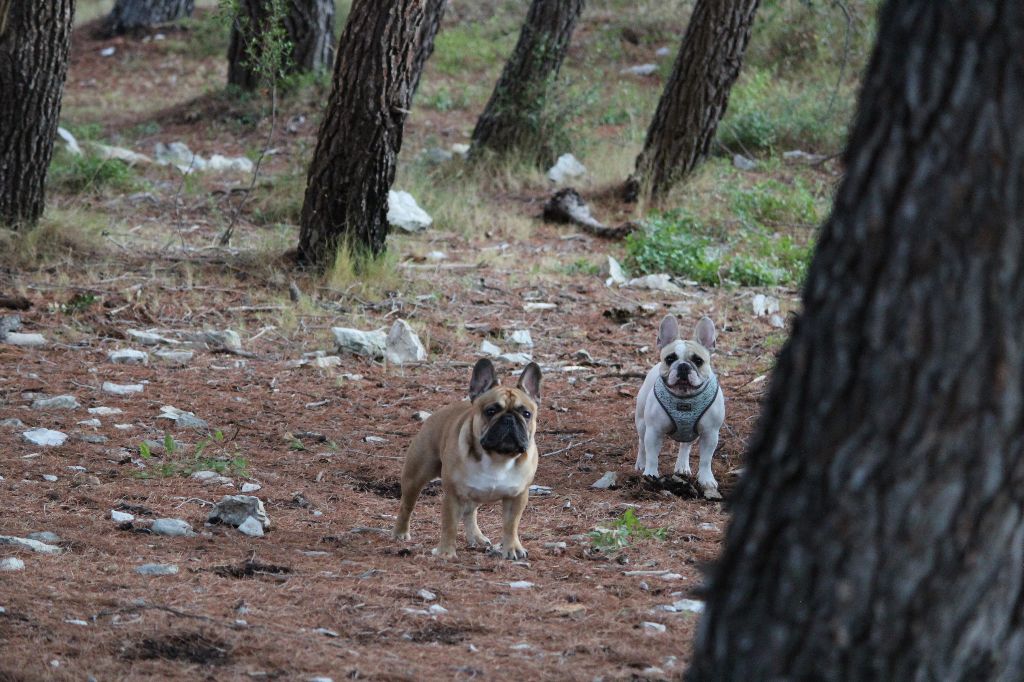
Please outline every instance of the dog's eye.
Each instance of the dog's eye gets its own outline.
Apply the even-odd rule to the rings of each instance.
[[[489,406],[485,411],[485,415],[488,417],[493,417],[498,413],[499,409],[497,406]]]
[[[530,419],[531,417],[531,412],[528,410],[523,410],[522,409],[521,414],[525,419]]]
[[[700,367],[704,364],[704,360],[699,356],[695,354],[692,358],[692,361],[695,366],[699,368]]]
[[[678,359],[677,355],[673,353],[667,356],[664,361],[666,365],[671,365],[675,363]]]

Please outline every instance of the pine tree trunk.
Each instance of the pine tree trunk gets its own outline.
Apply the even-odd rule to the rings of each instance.
[[[387,232],[388,192],[393,181],[412,90],[420,32],[427,0],[355,0],[339,43],[331,93],[310,167],[301,218],[299,259],[322,269],[331,265],[339,248],[345,246],[374,255],[384,251]]]
[[[74,0],[49,0],[45,2],[23,2],[15,0],[9,3],[1,3],[0,18],[0,224],[12,227],[30,227],[38,221],[44,209],[44,184],[55,141],[67,69]]]
[[[448,0],[427,0],[424,20],[421,30],[421,35],[414,68],[414,80],[412,84],[412,91],[414,95],[417,90],[422,74],[429,57],[433,54],[435,39],[442,23]]]
[[[329,68],[333,54],[333,37],[335,6],[333,0],[281,0],[285,14],[283,23],[286,39],[293,45],[284,71],[291,73],[317,71]],[[239,13],[232,26],[228,55],[228,83],[249,90],[254,90],[260,86],[260,77],[251,64],[263,54],[263,37],[271,17],[271,0],[238,0]]]
[[[666,85],[647,133],[644,149],[637,159],[635,173],[626,183],[626,198],[633,201],[640,196],[662,196],[704,160],[708,153],[719,123],[725,113],[730,92],[740,70],[759,0],[697,0],[670,78]]]
[[[821,236],[804,290],[804,312],[777,364],[744,476],[734,496],[734,515],[722,557],[713,571],[691,680],[1019,680],[1024,669],[1024,258],[1024,60],[1024,4],[999,0],[964,2],[891,0],[880,15],[878,42],[867,74],[846,158],[847,173]]]
[[[117,0],[113,9],[104,22],[105,32],[109,35],[119,35],[127,32],[181,19],[191,16],[194,10],[194,0]]]
[[[551,91],[565,57],[572,34],[584,5],[583,0],[533,0],[513,54],[507,63],[487,105],[472,134],[471,154],[476,157],[486,150],[498,154],[519,151],[535,152],[537,162],[542,165],[553,161],[560,150],[556,149],[558,132],[545,124],[546,109]]]

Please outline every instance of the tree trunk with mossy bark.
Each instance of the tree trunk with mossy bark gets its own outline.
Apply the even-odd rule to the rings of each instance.
[[[656,198],[664,195],[678,182],[694,170],[707,157],[719,123],[725,113],[731,89],[740,71],[759,0],[698,0],[692,14],[671,74],[648,130],[643,150],[636,161],[635,172],[626,182],[625,193],[627,201],[649,196]]]
[[[957,1],[891,0],[881,12],[877,45],[869,65],[845,160],[846,171],[803,289],[804,310],[779,358],[738,489],[723,554],[712,571],[706,610],[697,637],[691,680],[1017,680],[1024,669],[1024,265],[1024,64],[1024,4],[1002,0]]]
[[[472,135],[470,156],[479,157],[487,152],[503,155],[513,152],[526,153],[541,165],[549,165],[562,150],[558,148],[563,134],[551,117],[550,100],[553,87],[567,52],[571,37],[584,5],[583,0],[533,0],[512,56],[507,63],[487,105],[477,122]]]
[[[10,0],[0,3],[0,224],[16,228],[32,227],[44,213],[45,179],[53,152],[67,70],[75,0],[49,0],[45,2],[28,2]]]
[[[340,248],[351,248],[360,256],[383,253],[387,229],[388,192],[393,181],[412,90],[420,32],[427,0],[355,0],[339,43],[331,93],[308,174],[300,227],[299,260],[322,269],[331,267]]]
[[[228,55],[228,83],[251,91],[265,84],[268,78],[261,75],[260,64],[267,54],[273,54],[273,46],[268,46],[267,41],[276,38],[271,26],[276,15],[280,22],[277,35],[290,44],[283,65],[266,64],[273,71],[279,67],[286,73],[303,73],[329,69],[334,50],[333,39],[335,9],[334,0],[238,0],[238,12],[232,26]]]
[[[165,23],[191,17],[194,10],[194,0],[117,0],[113,9],[104,21],[103,32],[109,35],[117,35],[146,28]]]

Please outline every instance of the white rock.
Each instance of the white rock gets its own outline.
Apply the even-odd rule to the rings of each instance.
[[[108,360],[113,363],[118,364],[148,365],[149,361],[149,356],[147,352],[131,349],[114,350],[108,353]]]
[[[264,530],[262,524],[256,518],[249,516],[242,523],[238,525],[238,530],[244,534],[251,537],[264,537]]]
[[[757,166],[756,162],[738,153],[733,156],[732,162],[734,167],[740,170],[747,171],[755,170]]]
[[[81,407],[76,398],[71,395],[61,395],[48,398],[40,398],[33,401],[32,405],[32,409],[41,410],[45,410],[50,409],[54,410],[59,409],[77,409]]]
[[[179,426],[186,428],[203,429],[208,428],[209,424],[204,420],[197,417],[194,413],[181,410],[173,406],[165,405],[160,408],[161,412],[156,419],[165,419],[173,421]]]
[[[8,557],[0,560],[0,571],[7,572],[21,571],[24,570],[25,566],[24,562],[20,559],[16,557]]]
[[[567,549],[567,543],[563,541],[559,541],[557,542],[552,542],[544,543],[543,547],[546,549],[561,550]]]
[[[646,76],[654,74],[658,70],[658,66],[655,64],[647,63],[645,64],[636,65],[625,68],[620,71],[620,75],[633,75]]]
[[[704,522],[699,524],[698,527],[700,530],[709,531],[718,531],[719,527],[716,524]]]
[[[666,632],[667,628],[664,624],[653,622],[643,622],[642,626],[645,632],[651,634],[658,634]]]
[[[339,356],[334,355],[330,356],[316,357],[312,359],[311,365],[322,369],[324,369],[342,366],[342,360]]]
[[[113,407],[99,406],[98,407],[88,408],[88,413],[93,415],[106,416],[120,414],[122,413],[122,409]]]
[[[107,46],[109,47],[102,48],[99,52],[100,55],[104,57],[109,57],[114,55],[116,51],[116,47],[112,46]]]
[[[152,158],[125,148],[110,146],[95,142],[90,141],[85,143],[98,156],[103,159],[112,160],[119,160],[129,165],[139,165],[152,163]]]
[[[20,419],[14,418],[7,418],[0,420],[0,427],[16,429],[25,427],[25,425]]]
[[[463,143],[454,143],[449,147],[453,154],[466,158],[470,150],[470,145]]]
[[[441,251],[429,251],[425,256],[426,260],[433,262],[439,262],[447,259],[447,254]]]
[[[673,609],[678,612],[685,612],[700,613],[704,611],[705,606],[705,602],[691,599],[682,599],[672,604]]]
[[[0,536],[0,545],[9,545],[30,550],[34,552],[46,554],[58,554],[63,551],[61,547],[49,544],[36,540],[11,536]]]
[[[496,357],[502,354],[502,349],[495,344],[486,339],[482,341],[479,352],[487,356]]]
[[[617,484],[617,473],[613,471],[608,471],[599,479],[591,485],[592,488],[599,489],[608,489]]]
[[[42,428],[37,428],[26,431],[22,435],[24,439],[36,445],[53,447],[62,445],[68,438],[67,434],[59,431]]]
[[[151,530],[154,534],[163,536],[174,537],[190,537],[196,535],[189,523],[180,519],[162,518],[156,520],[152,523]]]
[[[153,332],[129,329],[125,331],[127,335],[140,344],[145,345],[176,344],[179,343],[172,339],[167,338]]]
[[[529,486],[528,491],[530,495],[535,496],[546,496],[552,494],[552,490],[550,487],[534,484]]]
[[[779,300],[775,297],[762,294],[757,294],[751,299],[751,304],[753,312],[756,317],[760,317],[779,313]]]
[[[585,176],[587,169],[575,156],[570,153],[562,154],[557,160],[555,164],[548,170],[547,175],[548,179],[557,184],[566,184],[576,180]]]
[[[224,330],[212,330],[204,332],[203,337],[204,342],[211,348],[225,350],[231,352],[237,352],[242,350],[242,346],[241,339],[238,333],[229,329]]]
[[[532,360],[532,356],[529,353],[504,353],[498,356],[498,360],[510,363],[510,364],[523,365],[529,364]]]
[[[241,489],[240,487],[241,492],[246,494],[258,491],[263,487],[257,483],[247,482],[242,484]]]
[[[66,150],[70,153],[76,156],[81,156],[83,152],[73,134],[65,128],[58,127],[57,132],[58,136],[64,141]]]
[[[668,47],[662,47],[655,51],[656,56],[662,57],[667,56],[671,54],[671,49]]]
[[[817,163],[823,161],[826,157],[819,154],[808,153],[801,150],[791,150],[783,153],[783,159],[788,160],[801,161],[805,161],[808,163]]]
[[[371,443],[380,444],[387,443],[387,439],[379,436],[372,435],[368,435],[363,438],[364,442]]]
[[[205,168],[208,170],[217,172],[222,171],[234,171],[244,173],[252,173],[254,169],[254,163],[248,158],[243,156],[239,157],[226,157],[219,154],[213,154],[206,163]]]
[[[419,207],[412,195],[407,192],[391,190],[388,195],[388,206],[387,219],[390,225],[406,232],[413,233],[425,230],[433,223],[432,219],[428,213]]]
[[[104,392],[114,395],[125,396],[140,393],[144,390],[144,385],[140,384],[118,384],[111,382],[104,382],[101,387]]]
[[[605,282],[607,287],[626,285],[627,279],[619,262],[613,257],[608,254],[605,270],[606,277]]]
[[[426,601],[432,601],[436,600],[437,596],[435,593],[430,591],[426,589],[421,589],[417,592],[417,596]]]
[[[191,361],[194,355],[192,351],[179,351],[162,350],[154,352],[153,356],[160,362],[165,365],[174,367],[187,366]]]
[[[534,344],[529,330],[523,329],[513,331],[511,335],[507,338],[514,344],[526,348],[533,348]]]
[[[134,515],[116,510],[110,510],[110,516],[113,521],[117,523],[129,523],[133,522],[135,518]]]
[[[31,532],[27,537],[29,539],[51,544],[55,544],[61,542],[61,537],[52,531]]]
[[[314,628],[314,632],[328,637],[335,638],[339,637],[339,633],[333,630],[326,628],[322,627]]]
[[[410,325],[404,319],[397,319],[386,337],[386,357],[389,363],[400,364],[425,361],[427,357],[427,352],[419,338]]]
[[[545,302],[528,302],[523,305],[524,312],[537,312],[557,309],[557,304]]]
[[[267,514],[262,501],[258,497],[246,495],[226,495],[216,504],[206,520],[211,523],[217,522],[237,527],[245,522],[247,518],[254,517],[260,524],[265,531],[270,528],[271,522]]]
[[[432,615],[443,615],[448,614],[448,609],[438,604],[433,604],[428,607],[428,613]]]
[[[509,587],[512,589],[529,589],[535,586],[535,584],[531,582],[527,581],[514,581],[509,583]]]
[[[769,324],[774,327],[781,329],[785,327],[785,323],[783,318],[777,313],[771,315],[769,319]]]
[[[76,424],[90,427],[97,428],[102,426],[102,422],[96,418],[89,418],[91,419],[81,420]]]
[[[4,336],[3,341],[7,344],[26,347],[38,347],[46,345],[46,340],[41,334],[31,333],[25,333],[9,332]]]
[[[59,480],[57,476],[52,474],[44,474],[40,476],[44,480],[48,482],[56,482]]]
[[[160,576],[173,575],[179,572],[178,566],[173,564],[155,564],[151,563],[138,566],[134,571],[142,575],[155,576]]]
[[[155,161],[160,165],[173,165],[184,173],[188,173],[205,169],[207,161],[199,155],[191,151],[188,146],[179,141],[166,145],[160,142],[156,143],[154,150]]]
[[[355,329],[338,327],[330,329],[334,335],[338,351],[345,352],[377,359],[384,358],[386,351],[387,335],[381,331],[366,332]]]
[[[670,275],[662,273],[657,274],[651,274],[641,277],[628,280],[623,286],[629,288],[662,291],[676,294],[682,293],[682,289],[671,281]]]
[[[669,581],[679,580],[683,578],[682,574],[667,572],[659,576],[662,580]]]

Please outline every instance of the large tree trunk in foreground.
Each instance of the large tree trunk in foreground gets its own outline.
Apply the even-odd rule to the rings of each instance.
[[[534,154],[538,163],[547,164],[562,150],[555,149],[549,136],[555,131],[547,130],[544,121],[550,93],[566,55],[572,34],[584,5],[583,0],[533,0],[513,54],[508,61],[484,111],[478,120],[472,135],[471,154],[476,156],[485,150],[498,154],[516,151],[528,151]]]
[[[67,70],[74,0],[51,0],[36,2],[14,0],[8,3],[0,2],[0,225],[32,227],[43,213],[45,178],[53,151]]]
[[[1018,680],[1024,665],[1024,252],[1024,4],[999,0],[947,2],[892,0],[881,13],[878,43],[865,82],[833,214],[824,227],[804,291],[804,312],[778,362],[743,478],[734,496],[734,515],[723,554],[712,574],[707,610],[699,631],[692,680]]]
[[[664,194],[678,181],[690,173],[707,156],[719,123],[725,112],[730,92],[740,70],[759,0],[697,0],[670,78],[666,85],[647,133],[644,149],[637,159],[635,173],[627,182],[626,195],[629,200],[648,195],[656,197]]]
[[[115,35],[189,17],[194,11],[194,0],[117,0],[113,9],[104,21],[104,30],[107,34]]]
[[[383,252],[387,233],[388,192],[393,181],[412,90],[418,43],[426,0],[355,0],[339,43],[331,93],[309,171],[301,218],[299,259],[322,269],[331,265],[339,248],[345,246],[374,255]]]
[[[333,54],[333,38],[335,7],[334,0],[275,0],[282,4],[283,22],[283,36],[291,45],[287,61],[283,66],[285,73],[295,73],[317,71],[329,68]],[[253,67],[266,51],[264,47],[273,13],[271,4],[273,0],[239,0],[237,18],[233,20],[228,55],[228,83],[251,91],[263,85],[259,70]]]
[[[424,20],[422,25],[414,70],[414,79],[412,85],[413,95],[417,91],[422,74],[429,57],[433,54],[435,39],[442,23],[448,0],[427,0]]]

